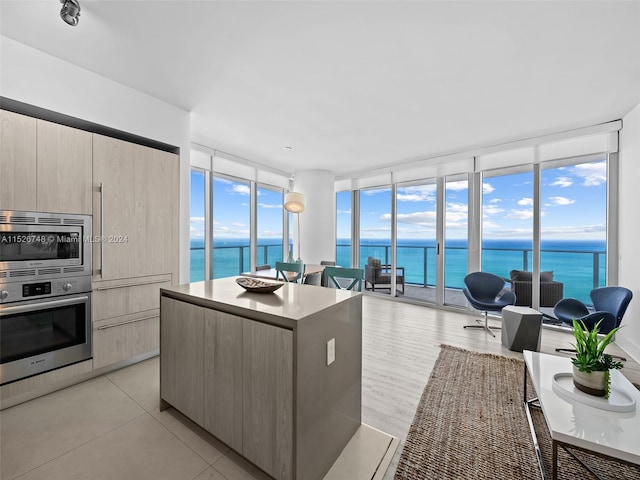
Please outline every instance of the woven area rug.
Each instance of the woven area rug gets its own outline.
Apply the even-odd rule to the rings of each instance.
[[[485,479],[516,480],[541,478],[523,403],[523,361],[490,354],[482,354],[442,345],[442,349],[420,401],[397,467],[394,479]],[[636,467],[600,457],[577,452],[578,456],[604,479],[640,479],[640,470]],[[559,478],[577,480],[596,478],[564,450],[559,449]],[[551,477],[551,441],[541,412],[535,409],[532,413],[548,476]],[[528,392],[533,395],[533,387],[529,383]]]

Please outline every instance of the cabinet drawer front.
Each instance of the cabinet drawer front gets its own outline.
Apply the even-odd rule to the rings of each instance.
[[[93,337],[93,367],[96,369],[141,355],[159,350],[159,317],[156,310],[156,315],[150,317],[145,315],[138,319],[127,318],[119,324],[112,324],[103,329],[94,324]]]
[[[116,284],[100,284],[94,283],[94,287],[92,300],[93,308],[93,321],[96,322],[107,319],[114,319],[114,322],[118,322],[117,318],[127,315],[159,308],[160,300],[160,288],[170,286],[170,280],[160,280],[151,278],[145,281],[136,279],[136,283]]]

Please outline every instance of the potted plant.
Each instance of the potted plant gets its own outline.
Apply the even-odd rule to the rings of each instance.
[[[576,355],[572,358],[573,368],[573,382],[576,388],[591,395],[602,396],[608,399],[610,394],[610,369],[623,369],[623,364],[618,361],[614,361],[612,356],[604,353],[605,348],[612,340],[614,335],[621,327],[616,327],[599,340],[597,336],[601,320],[595,324],[591,331],[583,323],[574,319],[572,332],[576,341],[575,347]]]

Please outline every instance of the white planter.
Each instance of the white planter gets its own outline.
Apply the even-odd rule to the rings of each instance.
[[[576,388],[588,394],[596,396],[605,396],[606,392],[606,373],[609,372],[601,371],[591,372],[587,373],[579,371],[577,367],[573,366],[573,382]]]

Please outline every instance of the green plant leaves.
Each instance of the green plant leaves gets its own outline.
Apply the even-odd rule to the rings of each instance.
[[[623,367],[623,363],[614,361],[610,355],[604,354],[604,349],[612,342],[613,337],[620,327],[616,327],[599,340],[598,338],[599,326],[602,320],[598,321],[594,326],[592,330],[588,329],[583,322],[573,319],[573,328],[572,332],[576,341],[575,345],[573,345],[576,350],[576,356],[572,360],[573,364],[582,372],[605,371],[612,369],[619,369]]]

